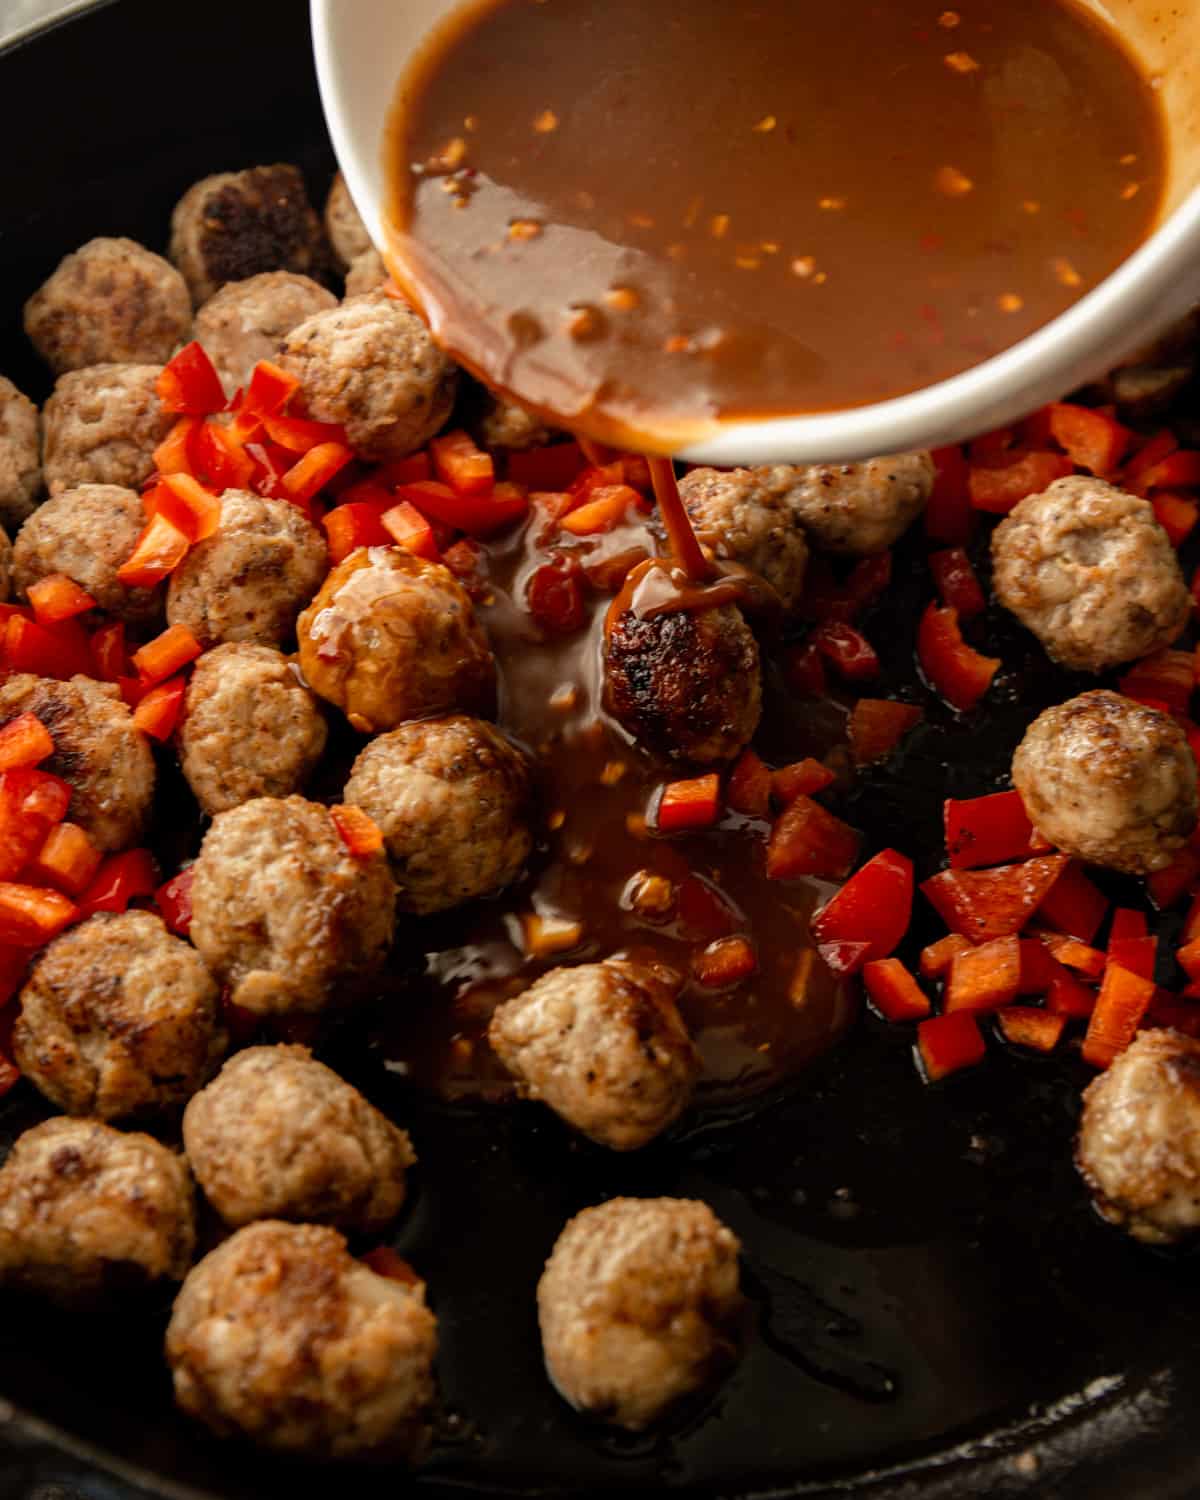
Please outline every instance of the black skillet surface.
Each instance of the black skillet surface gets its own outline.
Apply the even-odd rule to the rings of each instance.
[[[446,1405],[433,1458],[421,1477],[280,1463],[211,1442],[174,1413],[159,1348],[166,1306],[82,1319],[7,1298],[0,1307],[0,1406],[0,1500],[24,1496],[33,1480],[63,1482],[101,1500],[149,1493],[314,1499],[341,1484],[363,1500],[376,1495],[693,1493],[724,1496],[861,1494],[874,1497],[1190,1495],[1200,1490],[1200,1439],[1193,1416],[1200,1391],[1200,1301],[1195,1262],[1138,1251],[1094,1220],[1069,1162],[1083,1068],[1075,1061],[1020,1057],[996,1045],[985,1067],[925,1089],[913,1073],[909,1031],[866,1018],[843,1044],[777,1097],[731,1118],[698,1120],[636,1158],[612,1157],[578,1142],[535,1106],[449,1110],[412,1094],[357,1037],[344,1033],[324,1055],[412,1129],[421,1161],[417,1198],[393,1241],[428,1277],[443,1336],[439,1374]],[[65,252],[95,234],[132,234],[161,250],[172,202],[200,174],[279,159],[301,160],[320,194],[333,170],[319,117],[302,0],[215,0],[187,10],[155,0],[122,0],[98,6],[0,55],[0,137],[5,143],[0,241],[0,369],[40,398],[46,383],[19,331],[19,306]],[[747,1356],[726,1385],[670,1434],[631,1439],[588,1427],[556,1398],[542,1375],[531,1297],[541,1264],[564,1220],[581,1207],[619,1193],[701,1196],[742,1236],[753,1329]],[[841,811],[882,844],[916,853],[926,875],[938,866],[942,796],[979,794],[1003,784],[1011,748],[1034,709],[1075,691],[1012,626],[989,618],[983,633],[1008,664],[988,711],[963,725],[938,707],[887,770],[865,780]],[[911,672],[912,631],[930,587],[917,548],[896,569],[901,583],[869,630],[886,649],[888,681],[925,700]],[[3,1144],[43,1112],[24,1084],[0,1108]],[[181,800],[171,843],[192,834],[192,814]],[[137,1491],[99,1475],[114,1470]]]

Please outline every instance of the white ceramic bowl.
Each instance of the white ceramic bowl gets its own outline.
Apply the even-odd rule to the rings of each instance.
[[[958,376],[904,396],[850,410],[727,424],[679,457],[717,464],[846,460],[957,441],[1012,420],[1102,374],[1200,300],[1200,0],[1177,0],[1173,7],[1151,0],[1084,0],[1121,29],[1162,93],[1169,126],[1171,161],[1163,211],[1155,234],[1114,273],[1061,317],[1007,351]],[[459,8],[460,0],[311,0],[317,70],[331,138],[351,193],[374,240],[382,246],[383,134],[399,77],[412,50],[437,22]]]

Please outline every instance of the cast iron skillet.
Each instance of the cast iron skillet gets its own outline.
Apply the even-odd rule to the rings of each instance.
[[[282,1463],[213,1442],[175,1414],[159,1349],[166,1307],[70,1318],[12,1298],[0,1302],[0,1391],[15,1405],[17,1434],[39,1434],[157,1494],[325,1499],[340,1484],[364,1500],[383,1495],[687,1493],[745,1497],[767,1495],[959,1496],[971,1493],[1111,1497],[1194,1494],[1200,1471],[1194,1414],[1200,1393],[1200,1296],[1193,1263],[1137,1250],[1094,1219],[1069,1162],[1083,1069],[1071,1060],[1044,1061],[996,1050],[985,1067],[924,1089],[913,1074],[909,1031],[866,1018],[837,1050],[777,1097],[735,1118],[698,1120],[636,1158],[610,1156],[577,1141],[539,1108],[447,1109],[410,1094],[360,1036],[345,1035],[325,1055],[412,1130],[421,1159],[418,1194],[394,1241],[428,1278],[443,1333],[439,1375],[445,1401],[434,1455],[420,1477]],[[215,0],[187,9],[153,0],[109,0],[0,53],[0,138],[5,144],[0,230],[0,368],[40,399],[47,384],[19,329],[19,307],[64,253],[95,234],[131,234],[161,250],[173,200],[204,173],[279,159],[301,161],[320,195],[332,170],[313,83],[304,0]],[[747,1358],[725,1386],[667,1436],[617,1437],[574,1417],[543,1377],[531,1298],[540,1267],[563,1222],[579,1208],[619,1193],[699,1195],[742,1236],[753,1327]],[[1010,752],[1032,708],[1065,698],[1082,685],[1051,673],[1027,637],[997,618],[984,631],[1007,665],[988,712],[964,726],[935,708],[905,754],[862,784],[841,810],[880,846],[890,843],[917,855],[925,875],[938,866],[941,798],[1003,786]],[[903,581],[871,633],[886,646],[888,679],[912,685],[912,624],[931,589],[917,548],[896,570]],[[0,1144],[43,1114],[24,1084],[0,1108]],[[173,835],[194,840],[193,814],[181,797]]]

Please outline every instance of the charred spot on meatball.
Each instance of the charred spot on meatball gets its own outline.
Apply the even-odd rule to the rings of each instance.
[[[170,430],[176,418],[163,411],[156,388],[161,366],[102,364],[66,374],[59,379],[44,411],[44,477],[51,497],[85,485],[117,486],[136,491],[155,471],[155,450]]]
[[[9,380],[0,375],[0,524],[14,532],[36,507],[43,490],[41,455],[41,421],[37,407]]]
[[[203,345],[220,376],[227,395],[248,386],[257,363],[276,358],[285,335],[311,315],[338,306],[333,294],[309,277],[286,271],[270,271],[225,286],[211,297],[197,312],[193,336]]]

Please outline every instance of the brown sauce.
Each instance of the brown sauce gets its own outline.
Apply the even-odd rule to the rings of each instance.
[[[1111,272],[1153,229],[1161,201],[1167,150],[1159,100],[1115,35],[1074,0],[960,0],[952,10],[933,0],[754,0],[744,6],[713,0],[486,0],[444,22],[401,81],[390,133],[389,261],[451,354],[482,377],[570,427],[625,446],[668,451],[722,419],[844,408],[924,387],[998,353],[1056,317]]]

